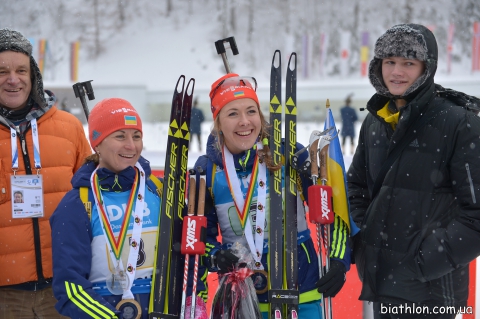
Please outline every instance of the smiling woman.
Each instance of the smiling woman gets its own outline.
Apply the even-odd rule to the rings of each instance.
[[[146,319],[153,272],[161,203],[160,192],[161,182],[152,176],[149,162],[140,156],[143,146],[143,130],[142,121],[136,110],[128,101],[118,98],[110,98],[100,101],[92,110],[89,117],[89,139],[95,154],[87,157],[85,163],[72,179],[73,190],[64,197],[51,218],[54,278],[53,282],[58,311],[67,317],[84,318],[98,317],[107,318],[127,318]],[[71,290],[83,291],[82,295],[70,294]]]
[[[270,206],[269,171],[279,171],[284,178],[286,169],[282,163],[274,163],[268,141],[268,124],[261,110],[256,90],[257,85],[254,78],[230,73],[219,78],[211,85],[210,98],[214,125],[208,140],[206,154],[199,157],[194,166],[199,174],[204,171],[206,175],[206,187],[209,191],[204,194],[207,221],[207,247],[203,262],[208,267],[210,272],[217,272],[220,280],[238,270],[237,275],[244,271],[235,268],[243,264],[243,255],[239,256],[234,247],[240,245],[246,247],[249,262],[246,267],[253,273],[252,280],[257,296],[242,296],[244,300],[258,300],[259,307],[252,306],[248,318],[269,318],[268,301],[268,271],[269,237],[271,217]],[[330,225],[335,251],[331,255],[332,259],[331,268],[320,282],[318,258],[307,224],[303,200],[308,200],[308,193],[304,192],[312,183],[310,179],[304,176],[298,176],[296,209],[297,243],[299,306],[298,318],[322,319],[321,296],[332,297],[339,292],[344,283],[345,274],[350,264],[349,254],[343,254],[349,250],[345,223],[339,218]],[[212,303],[212,319],[228,313],[229,316],[240,308],[233,309],[217,295],[217,302]],[[299,163],[303,163],[308,158],[304,152],[299,158]],[[294,152],[304,148],[302,144],[296,143]],[[224,290],[226,280],[222,280],[218,292]],[[220,230],[221,242],[217,239]],[[284,152],[282,145],[280,152]]]
[[[100,101],[93,109],[89,118],[89,135],[92,147],[96,154],[95,156],[98,160],[99,168],[105,167],[113,172],[117,173],[130,166],[135,166],[143,149],[142,122],[137,112],[134,108],[128,101],[117,98],[111,98]]]

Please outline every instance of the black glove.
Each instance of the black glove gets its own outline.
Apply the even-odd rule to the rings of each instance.
[[[230,249],[226,250],[219,250],[219,251],[215,253],[215,265],[218,269],[218,273],[222,274],[230,272],[234,270],[236,264],[239,260],[239,259],[235,254],[234,255]]]
[[[318,292],[323,293],[323,297],[335,297],[337,293],[341,290],[346,280],[346,269],[345,265],[341,262],[336,260],[331,260],[330,267],[329,271],[316,283],[316,285]]]

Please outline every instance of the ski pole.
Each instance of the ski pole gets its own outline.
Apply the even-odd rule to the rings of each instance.
[[[332,201],[332,193],[330,193],[329,196],[324,194],[326,198],[322,198],[322,216],[324,213],[324,208],[328,207],[329,218],[322,218],[321,222],[324,232],[324,236],[323,241],[326,255],[325,262],[325,273],[329,272],[330,264],[330,224],[334,222],[333,206]],[[322,187],[331,191],[332,190],[330,186],[327,186],[328,172],[327,168],[328,148],[328,144],[320,149],[320,174]],[[330,297],[325,298],[328,303],[327,319],[332,319],[332,302]]]
[[[185,318],[185,305],[188,280],[189,257],[194,254],[195,258],[191,302],[190,318],[195,318],[196,298],[196,290],[198,273],[199,255],[203,255],[205,252],[205,240],[207,221],[204,212],[206,181],[205,173],[199,167],[199,173],[203,173],[201,176],[199,193],[198,198],[198,204],[197,213],[195,216],[196,175],[197,171],[193,170],[189,170],[190,177],[189,184],[188,215],[184,217],[181,246],[181,253],[185,255],[184,274],[182,298],[180,317],[181,319]]]
[[[196,185],[196,174],[195,170],[190,170],[189,190],[188,203],[188,216],[193,216],[195,213],[195,203],[196,187],[193,185]],[[189,255],[188,250],[185,254],[184,273],[183,283],[182,290],[181,309],[180,314],[180,319],[185,319],[185,312],[186,296],[188,280],[189,259]]]
[[[319,273],[319,278],[321,278],[325,275],[323,266],[322,247],[322,233],[321,228],[325,220],[333,220],[332,205],[331,201],[332,191],[331,187],[324,184],[322,175],[322,184],[318,186],[318,161],[317,163],[318,146],[320,139],[322,140],[320,144],[325,145],[324,137],[321,138],[313,142],[310,148],[310,159],[312,163],[311,166],[313,185],[308,188],[309,212],[310,222],[315,223],[317,234]],[[322,295],[322,314],[323,318],[327,318],[326,306],[327,304],[325,299]],[[326,258],[328,258],[328,249],[325,248]],[[320,159],[320,168],[322,173],[322,162]],[[323,148],[328,150],[328,143],[327,146]],[[325,243],[325,239],[323,239],[323,243]]]
[[[200,172],[200,185],[198,198],[197,217],[203,219],[206,228],[206,219],[204,216],[205,199],[206,185],[206,177],[205,173],[202,169]],[[193,277],[192,296],[191,311],[190,318],[193,319],[195,318],[196,299],[197,281],[199,262],[199,256],[205,254],[205,246],[204,244],[202,252],[195,254],[194,269]]]
[[[217,51],[217,54],[220,54],[222,58],[226,71],[227,74],[232,73],[231,70],[227,57],[226,52],[225,43],[229,43],[230,47],[232,51],[233,55],[238,55],[239,53],[234,37],[232,37],[234,36],[223,39],[221,39],[215,42],[215,46]]]
[[[89,81],[82,82],[78,82],[76,83],[72,86],[75,94],[75,97],[80,99],[83,108],[87,121],[88,121],[89,114],[89,110],[87,102],[85,98],[85,94],[87,94],[89,100],[94,100],[95,98],[93,90],[93,88],[90,82],[94,81],[93,80],[89,80]]]

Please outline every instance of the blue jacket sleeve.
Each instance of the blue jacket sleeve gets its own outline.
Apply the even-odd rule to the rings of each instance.
[[[91,244],[92,236],[89,217],[80,198],[78,188],[67,193],[60,203],[50,219],[50,223],[52,231],[53,285],[53,294],[58,301],[55,307],[60,314],[73,318],[83,319],[88,318],[118,318],[118,311],[92,289],[92,284],[88,279],[92,261]]]

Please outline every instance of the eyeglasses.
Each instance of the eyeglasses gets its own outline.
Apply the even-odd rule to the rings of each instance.
[[[257,82],[255,78],[254,77],[242,76],[237,76],[233,77],[227,78],[218,83],[213,92],[211,96],[211,100],[213,100],[217,92],[220,91],[219,88],[224,87],[228,89],[233,86],[234,87],[246,87],[253,88],[256,93],[257,86]],[[251,86],[253,82],[254,86]]]

